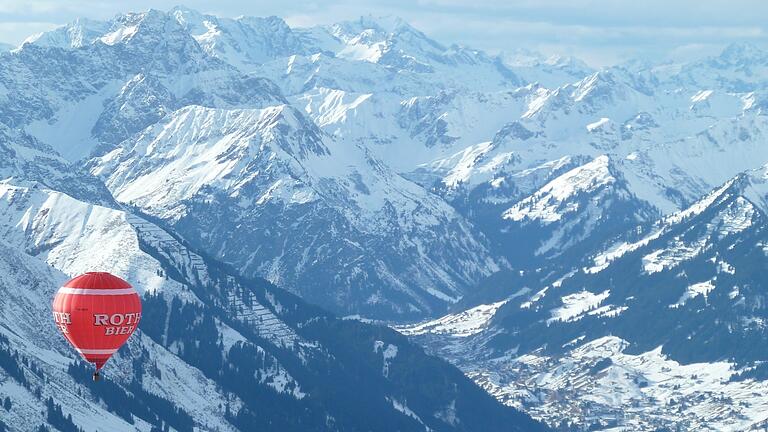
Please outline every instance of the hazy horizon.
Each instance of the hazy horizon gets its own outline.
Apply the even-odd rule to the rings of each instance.
[[[768,3],[749,0],[726,2],[720,0],[704,3],[682,1],[671,4],[657,0],[637,3],[624,0],[610,3],[588,0],[563,1],[559,0],[502,2],[481,0],[469,4],[456,0],[422,0],[417,2],[393,1],[384,5],[369,1],[340,1],[324,4],[312,1],[281,3],[259,1],[251,2],[222,0],[212,8],[206,2],[194,0],[181,3],[177,0],[141,0],[133,2],[101,2],[82,0],[67,2],[10,0],[0,3],[0,42],[17,45],[30,36],[68,23],[79,17],[104,20],[122,12],[146,10],[150,8],[168,10],[179,4],[198,11],[224,17],[276,15],[282,17],[289,25],[301,27],[326,24],[367,15],[392,15],[401,17],[429,36],[445,44],[457,43],[481,49],[492,54],[524,48],[540,52],[545,55],[569,55],[577,57],[596,67],[607,66],[631,59],[661,60],[674,59],[684,60],[715,54],[732,42],[749,42],[764,48],[768,45],[768,32],[762,19],[768,12]]]

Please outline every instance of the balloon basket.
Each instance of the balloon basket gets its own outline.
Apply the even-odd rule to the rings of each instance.
[[[95,382],[99,382],[101,378],[99,371],[97,371],[93,373],[93,381]]]

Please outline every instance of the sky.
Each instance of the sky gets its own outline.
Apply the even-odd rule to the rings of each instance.
[[[145,10],[149,8],[167,10],[180,3],[198,11],[228,17],[244,15],[262,16],[275,15],[282,17],[292,26],[308,26],[355,18],[364,15],[394,15],[402,17],[424,33],[444,44],[458,43],[487,51],[492,54],[523,48],[539,51],[545,54],[573,55],[596,67],[612,65],[630,59],[669,60],[686,60],[716,53],[731,42],[750,42],[768,49],[768,3],[764,0],[601,0],[396,0],[382,1],[360,0],[295,0],[285,1],[263,0],[218,0],[214,2],[198,0],[134,0],[130,1],[114,0],[0,0],[0,42],[17,45],[29,35],[56,27],[80,17],[107,19],[121,12]]]

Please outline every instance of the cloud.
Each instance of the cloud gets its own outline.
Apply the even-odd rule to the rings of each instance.
[[[763,25],[768,7],[768,3],[762,0],[644,0],[640,1],[626,0],[520,0],[511,1],[475,0],[469,2],[462,0],[420,0],[417,2],[420,7],[451,12],[496,17],[515,17],[519,20],[532,21],[547,21],[553,23],[610,26],[625,26],[638,25],[647,26],[707,26],[755,24]]]
[[[565,54],[578,56],[595,66],[614,64],[634,57],[647,58],[666,58],[672,53],[681,53],[680,47],[688,46],[687,55],[695,52],[693,46],[707,46],[707,54],[711,53],[713,45],[720,48],[731,42],[746,41],[764,45],[768,42],[768,32],[761,25],[741,26],[699,26],[693,27],[685,25],[671,26],[633,24],[624,26],[616,25],[572,24],[547,21],[533,21],[521,20],[517,17],[488,19],[478,16],[457,15],[445,12],[426,14],[411,21],[414,25],[428,34],[436,36],[441,40],[458,41],[493,52],[508,50],[518,47],[533,49],[549,54]]]

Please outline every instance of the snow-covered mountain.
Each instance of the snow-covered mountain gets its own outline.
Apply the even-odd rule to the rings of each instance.
[[[712,89],[716,88],[731,92],[745,93],[753,91],[759,91],[764,88],[766,77],[766,68],[768,68],[768,55],[764,50],[750,43],[731,44],[718,56],[701,60],[690,64],[677,65],[658,68],[661,76],[671,80],[677,84],[698,86],[702,88]]]
[[[283,105],[257,110],[219,110],[192,106],[172,113],[162,121],[142,132],[127,149],[122,147],[96,160],[93,172],[103,177],[116,199],[164,220],[195,244],[216,253],[248,275],[263,275],[278,285],[290,287],[314,303],[349,313],[419,315],[441,309],[441,305],[457,301],[468,285],[500,268],[490,255],[486,241],[446,203],[398,175],[375,158],[363,147],[331,139],[292,107]]]
[[[107,25],[84,21],[53,31],[58,34],[92,34],[108,26],[108,33],[87,42],[53,45],[45,35],[28,42],[10,56],[7,72],[12,84],[24,91],[33,83],[13,70],[16,65],[39,75],[54,62],[78,69],[69,93],[39,102],[52,112],[51,117],[39,120],[40,108],[19,95],[6,97],[28,134],[72,160],[107,154],[109,168],[93,161],[94,171],[105,177],[116,197],[172,224],[197,245],[214,252],[249,275],[260,275],[333,310],[377,316],[421,316],[441,311],[481,278],[505,265],[504,260],[491,258],[487,240],[445,203],[383,164],[370,149],[352,140],[329,137],[283,97],[278,87],[263,78],[247,75],[213,55],[194,37],[201,15],[179,8],[169,13],[157,11],[119,16]],[[36,85],[33,94],[61,94],[59,81],[50,80]],[[145,154],[157,150],[155,141],[169,138],[164,157]],[[179,184],[180,174],[196,171],[203,176]],[[142,183],[141,177],[157,180],[156,187]],[[295,220],[305,219],[304,230],[296,230]],[[239,227],[246,221],[251,233],[245,236]],[[169,165],[157,176],[158,164]],[[217,215],[204,208],[217,206]],[[223,20],[231,31],[235,22]],[[211,229],[224,230],[211,236]]]
[[[243,16],[233,19],[204,14],[184,7],[176,7],[169,12],[194,38],[207,53],[247,72],[266,62],[296,54],[309,55],[327,51],[331,47],[337,44],[336,40],[327,34],[314,34],[290,28],[281,18],[273,16],[264,18]]]
[[[499,54],[502,62],[524,80],[533,83],[538,83],[549,88],[555,88],[570,83],[578,81],[595,72],[595,70],[579,59],[571,56],[552,55],[548,56],[525,48],[516,48]]]
[[[65,48],[79,48],[89,45],[109,32],[110,28],[110,23],[102,21],[93,20],[85,18],[79,18],[74,21],[66,25],[57,28],[53,30],[33,35],[24,40],[21,45],[30,44],[34,44],[39,46]]]
[[[545,275],[547,267],[529,279],[519,278],[502,301],[478,306],[434,321],[400,329],[403,333],[422,338],[426,345],[452,359],[484,387],[512,406],[525,407],[552,425],[572,423],[569,412],[580,412],[579,425],[623,426],[639,430],[654,430],[659,427],[682,427],[686,430],[746,430],[761,424],[764,399],[757,396],[765,386],[763,367],[766,335],[760,323],[766,319],[762,275],[766,258],[767,198],[766,167],[738,175],[685,209],[627,233],[565,275]]]
[[[69,351],[49,330],[37,340],[23,324],[0,328],[3,371],[0,394],[19,394],[4,426],[17,429],[25,417],[66,431],[66,414],[90,431],[89,413],[103,413],[117,430],[168,425],[175,429],[248,430],[268,424],[283,430],[369,430],[372,417],[381,430],[533,430],[538,427],[512,409],[501,408],[452,368],[426,355],[397,333],[360,323],[371,318],[398,322],[427,321],[396,328],[457,365],[500,401],[527,411],[555,427],[706,430],[741,430],[761,427],[764,345],[762,280],[768,193],[765,181],[768,96],[764,90],[767,53],[746,43],[730,46],[718,56],[684,64],[631,63],[595,70],[575,58],[541,55],[521,47],[493,56],[463,45],[442,45],[398,17],[370,17],[307,28],[291,27],[279,17],[224,18],[179,7],[125,14],[103,21],[83,19],[28,39],[18,48],[0,53],[0,182],[4,290],[19,324],[44,311],[50,289],[70,275],[103,265],[142,286],[149,316],[131,348],[115,362],[114,385],[106,396],[83,382],[81,366],[54,361]],[[172,317],[195,328],[196,336],[164,323]],[[40,384],[47,380],[72,391],[60,397]],[[356,318],[340,320],[304,301]],[[30,294],[12,291],[24,282],[36,287]],[[158,397],[152,407],[134,401]],[[184,399],[165,387],[183,388]]]
[[[0,334],[0,394],[8,400],[0,425],[11,430],[36,430],[39,424],[49,424],[62,431],[71,426],[91,430],[146,430],[169,427],[175,430],[249,430],[266,427],[288,430],[471,430],[475,425],[488,430],[544,430],[542,426],[514,410],[504,409],[457,371],[386,328],[337,318],[261,280],[243,278],[228,268],[190,249],[185,242],[152,222],[123,210],[92,204],[40,186],[24,187],[5,182],[0,188],[0,225],[2,229],[2,308],[5,319]],[[141,330],[104,370],[109,381],[92,386],[87,368],[72,360],[76,355],[48,322],[50,298],[69,275],[95,269],[108,269],[130,280],[144,296]]]

